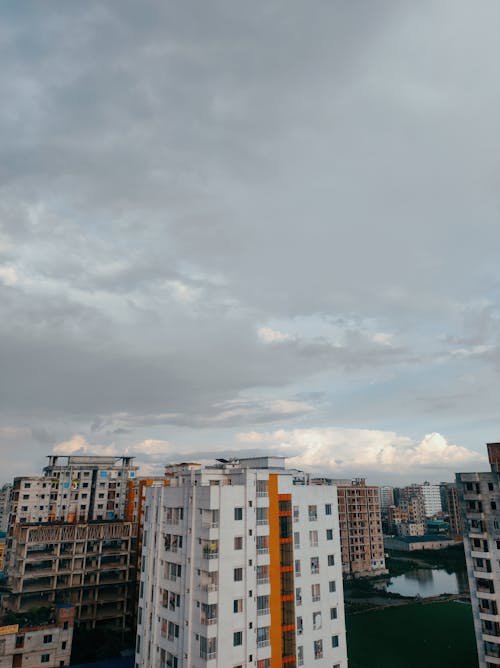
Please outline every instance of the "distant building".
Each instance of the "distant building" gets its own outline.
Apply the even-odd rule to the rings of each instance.
[[[154,485],[146,488],[136,659],[137,668],[162,667],[186,668],[251,666],[258,668],[276,666],[347,667],[347,660],[337,503],[331,487],[310,485],[307,475],[284,467],[284,459],[279,457],[259,457],[239,460],[221,461],[214,466],[186,465],[165,469],[171,485]]]
[[[492,668],[500,665],[500,504],[500,443],[488,443],[487,447],[491,471],[476,473],[456,473],[456,480],[463,530],[463,536],[479,661],[479,668]]]
[[[428,482],[424,482],[420,487],[422,493],[424,504],[424,512],[426,517],[432,517],[442,512],[441,496],[440,487],[438,484],[432,484]]]
[[[385,548],[409,552],[419,550],[438,550],[450,547],[456,544],[455,542],[448,537],[429,534],[430,535],[416,536],[386,537],[385,536],[384,541]]]
[[[391,486],[380,486],[379,491],[380,489],[380,502],[381,510],[386,510],[390,506],[395,505],[394,498],[394,488]]]
[[[10,509],[10,501],[12,486],[13,485],[8,483],[3,485],[0,489],[0,533],[4,532],[6,533],[8,529]]]
[[[71,653],[74,621],[74,608],[69,605],[56,605],[54,612],[54,617],[50,623],[34,626],[19,626],[19,624],[12,624],[0,626],[0,668],[14,668],[24,666],[32,668],[54,668],[62,666],[69,666]]]
[[[455,483],[446,483],[445,489],[447,511],[449,518],[449,533],[452,538],[456,540],[462,540],[463,535],[459,500],[457,486]]]
[[[386,573],[381,516],[379,487],[366,485],[365,479],[360,478],[353,480],[330,480],[337,487],[343,571],[345,575],[349,575],[357,577]]]

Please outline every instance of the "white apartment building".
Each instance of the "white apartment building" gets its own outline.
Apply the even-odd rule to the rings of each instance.
[[[137,475],[138,467],[133,465],[133,457],[87,456],[49,456],[49,462],[43,471],[43,476],[26,476],[15,478],[12,494],[10,524],[17,524],[55,522],[84,522],[94,520],[105,520],[124,519],[126,509],[127,489],[127,481]]]
[[[477,473],[456,473],[456,479],[463,531],[463,536],[478,654],[479,668],[495,668],[500,665],[500,472],[500,443],[489,443],[487,445],[491,472]]]
[[[394,487],[385,485],[379,487],[380,501],[380,505],[382,510],[386,510],[390,506],[394,505]]]
[[[165,468],[170,485],[147,488],[140,580],[136,668],[244,668],[310,667],[347,668],[347,655],[343,598],[341,552],[336,494],[332,494],[331,486],[310,485],[306,474],[284,468],[284,457],[264,457],[229,461],[223,460],[212,466],[186,464]]]
[[[442,506],[440,484],[432,484],[428,482],[425,482],[419,486],[422,493],[424,504],[425,517],[432,517],[437,514],[442,512]]]

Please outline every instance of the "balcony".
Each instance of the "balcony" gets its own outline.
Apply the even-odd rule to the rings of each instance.
[[[201,624],[204,625],[212,625],[217,624],[218,618],[216,617],[208,618],[206,617],[202,617],[201,620]]]
[[[270,576],[264,576],[262,577],[258,577],[256,581],[258,585],[261,584],[268,584],[270,580],[269,577]]]
[[[268,639],[264,639],[266,640],[261,640],[257,642],[257,648],[261,648],[266,647],[270,645],[270,640]]]
[[[260,608],[262,609],[257,609],[257,615],[260,616],[266,615],[270,614],[270,608]]]
[[[215,660],[217,657],[217,652],[206,652],[202,650],[200,650],[200,658],[201,658],[208,661]]]
[[[267,547],[263,547],[265,548],[257,548],[256,552],[258,556],[259,555],[264,555],[269,554],[269,548]]]

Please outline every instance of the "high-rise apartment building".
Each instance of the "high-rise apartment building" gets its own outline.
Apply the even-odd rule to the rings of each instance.
[[[337,487],[343,573],[357,577],[386,573],[382,527],[379,488],[375,486],[368,486],[363,478],[352,480],[334,480],[330,481]]]
[[[255,666],[261,668],[308,666],[346,668],[347,662],[337,499],[330,486],[311,486],[305,474],[284,468],[284,458],[263,457],[230,461],[223,460],[212,466],[184,465],[165,468],[169,486],[150,486],[146,491],[136,656],[136,667],[183,668]]]
[[[380,493],[380,502],[381,510],[386,510],[389,506],[393,506],[395,504],[394,497],[394,487],[385,485],[379,487]]]
[[[125,521],[128,479],[136,477],[137,468],[130,457],[50,457],[43,476],[20,477],[15,479],[12,494],[7,549],[7,566],[8,586],[11,594],[4,603],[10,610],[21,611],[37,606],[66,602],[74,604],[76,625],[87,628],[106,625],[123,629],[129,627],[132,611],[136,523]]]
[[[420,487],[422,493],[424,504],[424,512],[426,517],[432,517],[442,512],[441,493],[439,484],[432,484],[428,482],[424,482]]]
[[[451,538],[457,541],[461,541],[463,536],[457,487],[456,483],[446,483],[441,486],[442,493],[444,491],[446,498],[446,506],[449,519],[449,533]]]
[[[0,489],[0,533],[6,533],[8,529],[10,509],[10,501],[11,495],[12,485],[7,483],[3,485]]]
[[[479,668],[495,668],[500,665],[500,475],[500,443],[489,443],[487,446],[491,472],[477,473],[456,473],[457,488],[463,526],[464,549],[466,558],[479,662]]]

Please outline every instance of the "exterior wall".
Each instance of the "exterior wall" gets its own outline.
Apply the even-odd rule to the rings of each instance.
[[[41,626],[18,628],[18,625],[4,627],[0,627],[0,668],[11,668],[15,666],[30,666],[30,668],[55,668],[61,666],[68,666],[70,662],[73,632],[74,609],[70,606],[56,608],[54,623]]]
[[[343,571],[346,575],[363,576],[386,572],[381,517],[379,488],[374,486],[366,486],[364,479],[358,479],[347,485],[334,481],[337,485]]]
[[[424,502],[424,511],[426,517],[431,517],[442,512],[442,508],[440,486],[437,484],[433,484],[426,482],[420,486]]]
[[[125,628],[130,624],[133,574],[132,559],[132,544],[135,537],[135,524],[124,522],[78,524],[18,525],[12,529],[11,567],[8,574],[8,586],[12,593],[3,603],[6,607],[17,612],[43,605],[52,605],[62,601],[74,604],[76,623],[89,629],[102,624]]]
[[[10,512],[10,501],[12,486],[11,484],[4,484],[0,489],[0,533],[4,532],[6,533],[8,529],[9,518]]]
[[[390,506],[394,505],[394,491],[393,487],[389,486],[382,486],[378,489],[380,489],[380,503],[381,509],[386,509]]]
[[[171,486],[153,486],[146,489],[143,544],[141,563],[136,666],[143,668],[151,666],[185,668],[217,667],[228,668],[239,665],[255,665],[259,668],[305,665],[346,668],[347,661],[337,505],[331,487],[313,487],[306,484],[294,484],[294,473],[279,466],[266,469],[267,457],[206,467],[167,469]],[[306,483],[306,478],[297,474],[297,482]],[[274,457],[272,463],[278,465],[283,461]]]
[[[500,485],[498,472],[493,471],[489,473],[458,473],[456,476],[462,523],[464,547],[466,558],[480,668],[487,668],[500,665],[500,617],[499,613],[500,599],[500,521],[499,513],[500,503]],[[494,460],[491,469],[495,468]]]
[[[462,540],[463,535],[460,511],[460,507],[457,488],[456,484],[452,483],[448,483],[445,488],[447,503],[447,509],[449,516],[449,530],[450,536],[455,540]]]
[[[411,542],[394,538],[386,537],[384,540],[385,548],[390,549],[412,552],[412,551],[425,550],[436,550],[445,549],[455,544],[453,541],[448,540],[430,539],[427,541],[419,541]]]
[[[49,465],[44,468],[44,476],[15,477],[11,505],[10,526],[19,523],[77,522],[122,519],[126,516],[127,480],[135,477],[138,467],[133,465],[133,457],[65,457],[49,456]]]

